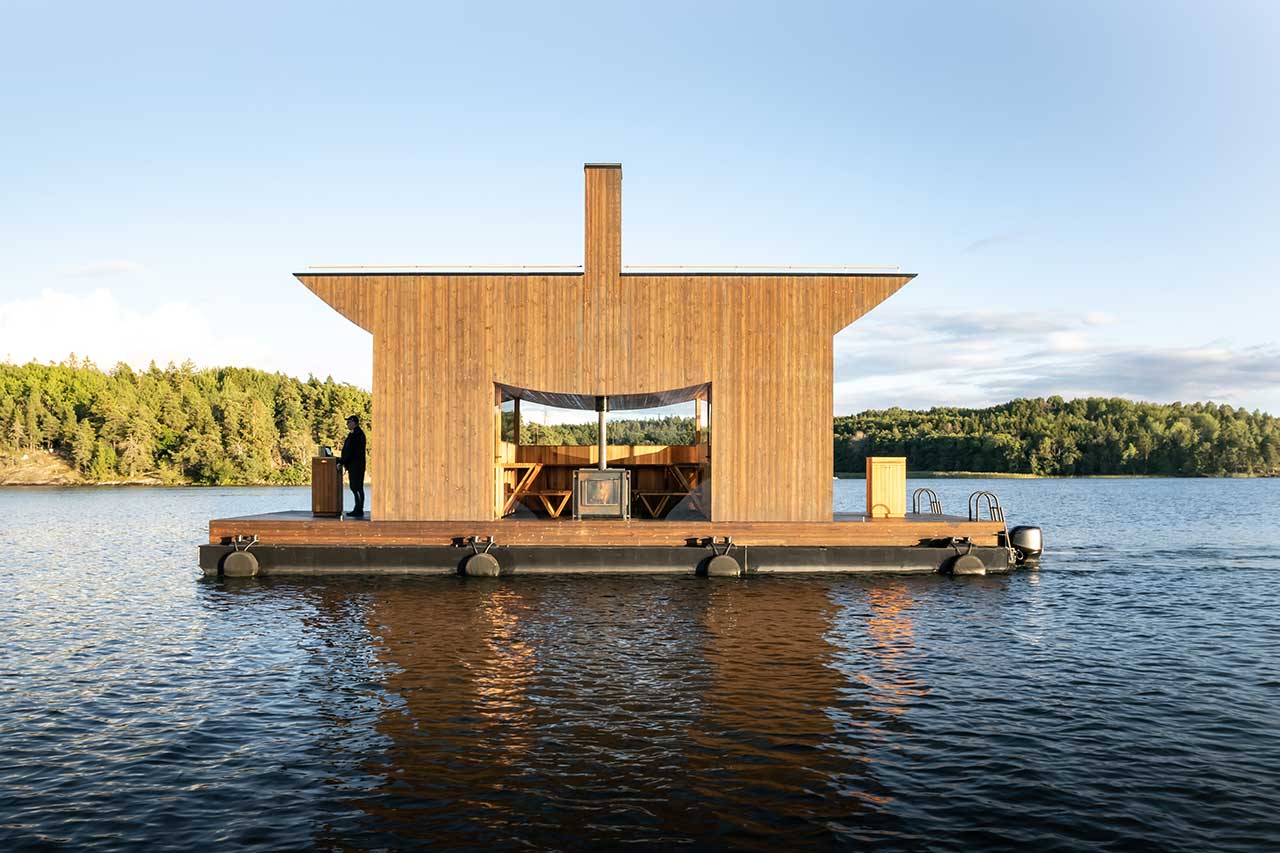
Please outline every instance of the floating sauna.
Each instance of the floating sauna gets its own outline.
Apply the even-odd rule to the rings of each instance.
[[[371,513],[368,521],[291,511],[213,520],[199,559],[206,574],[225,572],[229,555],[235,573],[430,572],[480,574],[657,571],[724,575],[793,571],[991,571],[1011,569],[1019,559],[997,501],[976,498],[964,515],[945,515],[935,498],[907,509],[905,459],[868,459],[866,513],[833,515],[833,336],[914,278],[894,270],[626,268],[621,263],[621,167],[617,163],[585,165],[585,253],[580,269],[356,268],[312,270],[296,275],[301,283],[373,338]],[[698,418],[692,445],[621,446],[606,444],[608,413],[690,403]],[[597,412],[601,438],[596,446],[523,446],[518,441],[521,402]],[[508,402],[515,428],[504,432],[503,404]]]

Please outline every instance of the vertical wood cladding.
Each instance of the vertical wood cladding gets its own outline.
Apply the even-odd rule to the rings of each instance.
[[[636,394],[711,383],[712,519],[818,521],[832,518],[832,336],[900,288],[912,275],[646,275],[621,272],[621,168],[586,168],[586,250],[582,274],[298,275],[304,285],[373,336],[374,433],[371,439],[372,511],[381,520],[479,520],[493,517],[495,448],[494,383],[571,394]]]

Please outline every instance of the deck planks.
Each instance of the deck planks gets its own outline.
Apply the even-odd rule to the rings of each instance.
[[[681,547],[690,539],[732,537],[735,544],[746,546],[914,546],[927,539],[970,537],[977,546],[995,546],[1006,528],[1003,523],[986,521],[972,522],[962,517],[913,515],[900,519],[867,520],[864,516],[843,514],[828,522],[752,522],[608,520],[590,521],[541,520],[403,521],[316,519],[306,512],[282,512],[210,521],[210,543],[216,544],[234,536],[256,536],[262,544],[299,545],[421,546],[453,544],[456,540],[472,536],[493,536],[498,545],[592,546],[599,547]]]

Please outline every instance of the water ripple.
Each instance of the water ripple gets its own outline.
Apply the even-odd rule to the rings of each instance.
[[[893,577],[754,578],[721,583],[670,577],[514,578],[491,584],[452,578],[200,581],[192,551],[208,517],[306,504],[298,490],[0,490],[0,567],[7,582],[0,609],[0,849],[199,847],[393,849],[421,846],[566,849],[586,846],[929,849],[1261,850],[1280,847],[1280,594],[1272,580],[1280,555],[1272,520],[1280,513],[1280,481],[1171,481],[935,482],[949,505],[978,487],[995,486],[1013,517],[1045,523],[1051,550],[1041,571],[989,578]],[[1239,515],[1203,515],[1203,506],[1247,506]],[[856,502],[856,487],[838,483],[837,504]]]

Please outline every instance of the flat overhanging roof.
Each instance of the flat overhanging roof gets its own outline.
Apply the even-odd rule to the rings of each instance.
[[[835,277],[872,277],[887,276],[898,277],[905,274],[897,266],[777,266],[731,265],[683,266],[679,265],[657,265],[653,266],[622,266],[621,276],[752,276],[775,277],[806,276]],[[582,265],[508,266],[472,265],[336,265],[309,267],[295,276],[508,276],[583,275]]]

